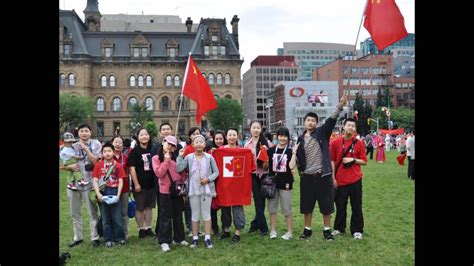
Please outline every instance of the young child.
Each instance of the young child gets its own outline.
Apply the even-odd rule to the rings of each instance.
[[[60,156],[61,164],[65,167],[69,166],[70,167],[76,167],[79,160],[83,159],[83,156],[77,155],[72,145],[76,141],[73,134],[66,132],[63,136],[64,143],[60,151]],[[68,180],[67,188],[71,190],[77,190],[77,184],[87,185],[89,182],[84,181],[84,177],[80,171],[65,170],[61,170],[61,172],[65,172],[67,176]]]
[[[213,244],[210,237],[211,225],[211,205],[212,199],[216,194],[214,180],[218,177],[219,173],[215,159],[210,155],[204,152],[205,146],[205,138],[201,135],[196,135],[192,140],[192,144],[195,151],[183,158],[185,151],[184,149],[180,150],[176,168],[178,172],[188,169],[189,175],[188,182],[189,186],[188,195],[190,203],[192,215],[192,231],[193,239],[190,247],[194,248],[198,246],[198,236],[199,222],[201,215],[205,228],[205,246],[208,248],[213,248]]]
[[[99,203],[102,220],[105,243],[105,247],[109,248],[113,246],[115,242],[125,246],[125,234],[122,225],[121,202],[119,201],[123,185],[123,179],[127,177],[122,165],[114,160],[114,146],[109,141],[103,145],[102,150],[103,159],[95,165],[92,174],[93,182],[93,186],[97,196]]]
[[[205,147],[210,149],[206,151],[208,153],[212,155],[216,149],[222,146],[227,144],[227,141],[225,137],[225,133],[222,131],[219,130],[215,131],[213,135],[212,146],[210,147]],[[219,233],[219,229],[218,222],[217,213],[220,208],[221,207],[217,205],[215,196],[213,198],[211,204],[211,215],[212,227],[213,235],[217,236]],[[215,183],[215,187],[217,187],[218,178],[213,182]],[[222,223],[222,218],[221,221]]]
[[[270,169],[269,170],[269,175],[274,177],[277,190],[276,196],[273,198],[268,200],[268,208],[270,215],[270,222],[271,226],[270,239],[275,239],[277,236],[276,226],[277,222],[277,214],[278,204],[280,201],[282,213],[285,217],[287,227],[287,231],[281,238],[285,240],[289,240],[293,237],[292,232],[292,212],[291,207],[292,189],[294,178],[291,170],[295,168],[296,163],[295,156],[292,156],[292,152],[288,144],[290,137],[288,128],[282,127],[277,130],[276,134],[278,139],[278,143],[275,147],[270,148],[268,152]],[[295,149],[296,152],[297,145]]]
[[[155,174],[158,178],[159,186],[159,199],[160,205],[158,218],[159,224],[158,241],[163,252],[169,252],[172,240],[178,245],[183,246],[187,246],[188,244],[185,240],[183,220],[184,200],[182,196],[173,197],[170,190],[172,182],[185,182],[187,177],[186,174],[181,171],[177,171],[177,166],[175,151],[177,148],[177,141],[175,137],[171,135],[167,135],[164,140],[163,143],[158,150],[156,155],[152,156],[152,167]]]

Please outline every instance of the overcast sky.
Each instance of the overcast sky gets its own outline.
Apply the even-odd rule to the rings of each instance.
[[[226,18],[227,28],[231,32],[230,22],[234,14],[240,18],[239,29],[240,54],[244,61],[241,71],[242,75],[250,68],[250,62],[259,55],[276,55],[276,50],[283,47],[283,42],[325,42],[351,44],[355,43],[357,32],[365,6],[365,0],[250,0],[227,1],[205,0],[185,1],[181,0],[99,0],[99,9],[102,14],[114,14],[123,13],[153,15],[178,15],[184,21],[190,16],[194,23],[199,23],[200,18]],[[414,0],[395,0],[405,20],[405,25],[409,33],[415,33],[414,26]],[[88,0],[59,0],[60,9],[74,10],[84,21],[84,10]],[[361,41],[371,36],[362,25],[360,32],[357,49]]]

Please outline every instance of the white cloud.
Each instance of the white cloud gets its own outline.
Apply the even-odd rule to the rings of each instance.
[[[241,70],[243,75],[250,67],[250,63],[257,55],[276,55],[276,49],[283,46],[283,42],[334,42],[348,44],[354,44],[358,29],[365,6],[365,0],[271,0],[256,1],[252,0],[239,0],[237,4],[231,1],[204,0],[196,1],[170,0],[166,1],[146,0],[100,0],[99,9],[102,14],[116,14],[120,13],[139,14],[168,15],[179,15],[184,22],[189,16],[195,23],[199,23],[200,18],[226,18],[227,26],[231,32],[230,22],[234,14],[240,17],[239,30],[240,54],[245,60]],[[395,0],[405,19],[405,24],[408,32],[414,33],[414,0]],[[74,9],[79,16],[84,19],[83,11],[86,6],[87,0],[59,0],[59,7],[68,10]],[[358,42],[369,37],[369,33],[362,26]]]

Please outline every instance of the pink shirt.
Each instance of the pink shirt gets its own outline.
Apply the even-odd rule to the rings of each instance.
[[[176,172],[176,162],[172,160],[164,160],[164,162],[160,162],[158,155],[152,156],[152,167],[155,174],[158,178],[159,186],[159,190],[161,194],[170,194],[170,186],[171,184],[169,174],[171,174],[171,179],[174,181],[186,181],[187,177],[185,171],[180,173]]]
[[[262,174],[268,174],[269,171],[268,170],[264,170],[262,167],[258,167],[257,163],[256,154],[256,148],[257,142],[253,142],[253,140],[251,137],[250,139],[244,146],[244,148],[250,149],[252,152],[255,163],[255,164],[257,167],[255,171],[252,173],[258,174],[261,178]]]

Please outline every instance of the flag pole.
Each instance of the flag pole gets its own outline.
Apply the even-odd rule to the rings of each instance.
[[[183,79],[182,89],[180,95],[180,101],[178,115],[175,130],[175,136],[177,137],[179,121],[181,111],[182,107],[183,97],[183,93],[187,77],[190,60],[191,56],[191,52],[189,52],[187,66],[186,65],[185,73]]]
[[[363,22],[364,16],[367,6],[367,1],[371,1],[369,0],[367,0],[365,4],[358,29],[354,47],[352,56],[355,57],[356,55],[356,48],[360,32],[361,27]],[[346,85],[349,89],[347,94],[346,92],[346,96],[350,96],[350,89],[349,84],[350,86],[350,80],[352,72],[352,67],[354,59],[353,61],[352,58],[349,67],[349,74]],[[343,89],[343,95],[345,94],[344,91],[344,87]],[[344,83],[342,83],[343,85],[344,86]]]

